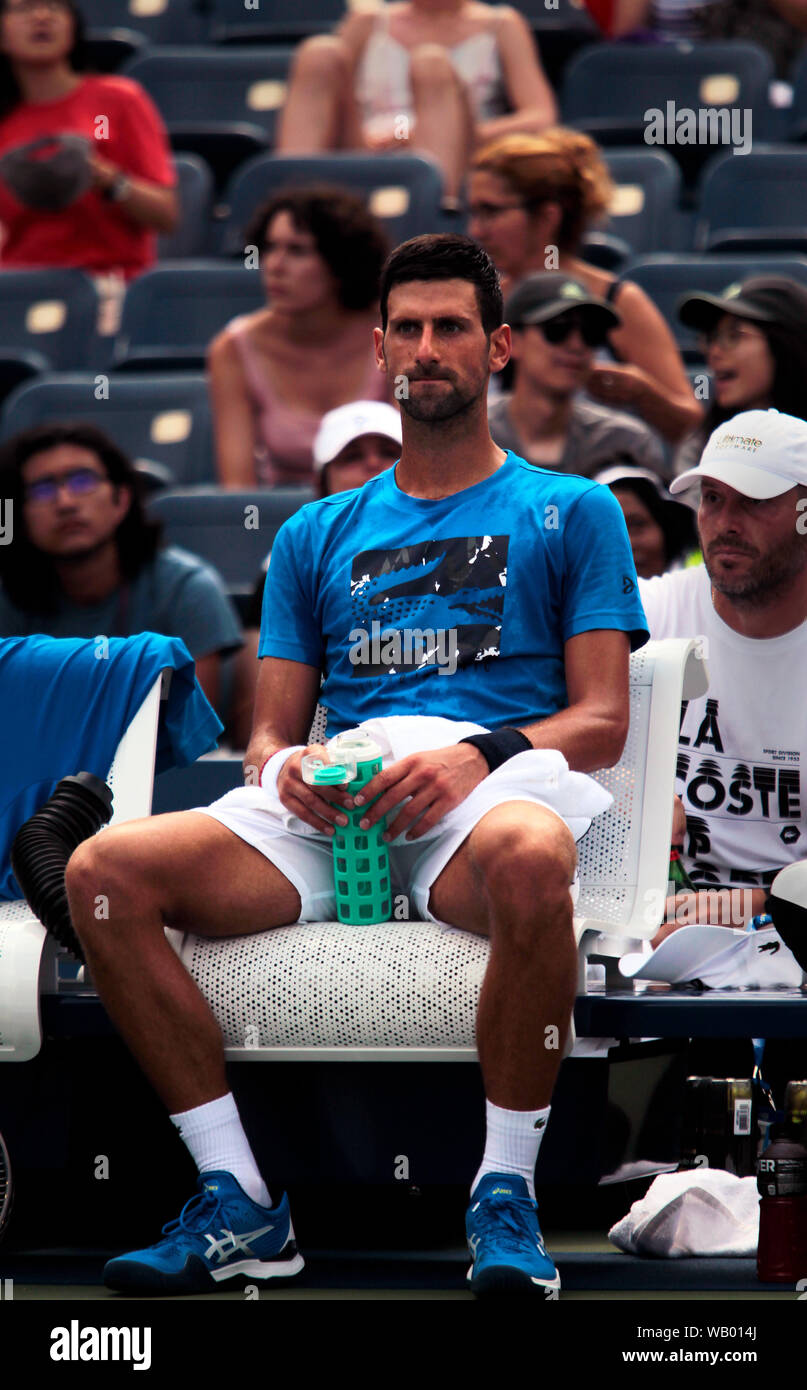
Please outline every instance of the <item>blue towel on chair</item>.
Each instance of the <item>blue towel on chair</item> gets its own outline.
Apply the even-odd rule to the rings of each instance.
[[[22,896],[10,867],[10,847],[18,830],[49,798],[60,778],[88,770],[105,781],[120,739],[162,670],[169,667],[173,672],[168,698],[161,706],[155,771],[190,764],[201,754],[213,748],[223,727],[196,680],[193,661],[183,641],[148,632],[128,638],[56,639],[45,636],[0,639],[0,719],[3,753],[0,763],[0,900],[13,900]]]

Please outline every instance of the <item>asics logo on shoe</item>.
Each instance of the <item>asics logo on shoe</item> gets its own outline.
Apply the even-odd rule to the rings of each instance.
[[[212,1260],[215,1255],[221,1264],[238,1249],[248,1255],[255,1255],[248,1242],[255,1240],[274,1229],[273,1223],[252,1231],[237,1235],[225,1228],[221,1228],[225,1239],[217,1240],[209,1233],[204,1236],[209,1243],[209,1247],[205,1254],[206,1260]]]
[[[469,1237],[468,1244],[474,1257],[476,1257],[477,1249],[481,1238],[477,1235]]]
[[[492,1189],[492,1195],[496,1195],[498,1194],[512,1196],[513,1194],[512,1189],[498,1186]]]

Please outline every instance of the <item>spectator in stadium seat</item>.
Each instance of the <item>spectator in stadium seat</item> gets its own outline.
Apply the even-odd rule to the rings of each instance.
[[[603,298],[619,310],[620,321],[608,338],[608,347],[616,362],[596,364],[590,374],[586,389],[593,398],[612,407],[628,407],[671,442],[676,442],[699,425],[703,413],[694,396],[672,333],[658,309],[639,286],[593,266],[581,258],[580,243],[585,230],[607,212],[614,189],[596,143],[581,132],[557,128],[538,135],[510,135],[481,148],[473,159],[469,181],[470,231],[492,256],[509,289],[529,272],[556,269],[581,281],[591,295]]]
[[[363,486],[371,478],[393,465],[400,455],[402,435],[400,413],[389,404],[375,401],[358,401],[337,408],[324,416],[314,443],[314,458],[318,482],[317,491],[320,498]],[[235,749],[246,748],[252,727],[256,683],[258,672],[258,651],[262,604],[269,556],[257,580],[245,616],[244,645],[235,659],[234,689],[228,733]]]
[[[668,493],[661,478],[651,470],[636,467],[628,457],[595,474],[594,480],[610,488],[622,507],[638,576],[645,580],[692,562],[688,558],[696,548],[697,542],[693,510],[689,506],[675,501]]]
[[[590,477],[619,454],[626,454],[636,463],[663,474],[666,466],[661,442],[640,419],[581,398],[597,347],[605,343],[608,332],[619,325],[619,315],[608,303],[589,294],[583,284],[557,272],[542,272],[524,278],[508,299],[504,312],[512,330],[513,391],[497,397],[488,408],[491,435],[500,447],[509,448],[532,463],[555,470]]]
[[[682,323],[701,332],[705,358],[712,375],[710,407],[702,426],[681,444],[674,457],[674,473],[682,473],[696,464],[710,434],[723,422],[738,412],[755,408],[772,408],[800,418],[807,418],[807,288],[785,276],[756,276],[728,286],[722,295],[698,294],[683,299],[678,310]]]
[[[124,77],[82,74],[84,29],[80,11],[72,0],[1,0],[0,15],[0,218],[3,228],[1,267],[78,267],[112,285],[121,285],[150,266],[156,257],[155,233],[173,231],[177,216],[174,169],[163,124],[153,104],[138,84]],[[35,141],[44,141],[41,149],[18,153]],[[44,140],[56,142],[51,150]]]
[[[146,630],[182,639],[195,659],[198,679],[212,705],[218,700],[221,657],[241,647],[241,627],[218,573],[194,555],[175,547],[160,549],[160,525],[144,517],[139,494],[138,476],[126,455],[100,430],[85,424],[52,424],[22,432],[0,447],[0,495],[13,510],[12,543],[0,547],[0,636],[44,634],[56,637],[130,636]]]
[[[668,903],[668,919],[653,942],[655,946],[680,925],[696,920],[737,927],[744,923],[731,915],[730,889],[747,889],[747,917],[763,912],[768,889],[781,867],[805,857],[805,825],[801,759],[807,756],[807,706],[803,697],[807,671],[807,544],[803,523],[807,484],[807,421],[771,410],[753,409],[730,417],[713,432],[697,466],[671,483],[671,492],[699,497],[697,521],[705,564],[640,582],[640,591],[652,638],[699,637],[710,681],[705,695],[684,704],[679,737],[678,787],[685,813],[684,864],[701,902]]]
[[[377,321],[378,280],[387,248],[384,231],[359,197],[342,189],[314,185],[280,192],[259,210],[246,234],[246,244],[259,247],[268,307],[233,320],[211,343],[208,361],[216,439],[218,476],[222,486],[235,488],[287,484],[308,485],[314,481],[313,442],[325,412],[356,399],[387,399],[388,385],[375,365],[371,332]]]
[[[386,152],[401,150],[434,158],[442,168],[447,199],[457,199],[473,148],[509,131],[538,131],[556,120],[555,98],[544,74],[530,28],[516,7],[466,0],[407,0],[348,16],[331,36],[319,36],[303,42],[297,54],[276,144],[280,154],[302,154],[338,149]]]
[[[609,35],[615,38],[626,36],[656,37],[671,41],[693,41],[734,39],[750,41],[769,51],[774,61],[777,78],[788,81],[804,45],[807,28],[807,0],[614,0]]]

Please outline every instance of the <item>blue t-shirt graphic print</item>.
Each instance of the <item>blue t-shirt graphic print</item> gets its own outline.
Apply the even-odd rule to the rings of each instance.
[[[350,589],[355,623],[350,635],[355,645],[352,657],[354,678],[366,678],[436,664],[443,674],[451,674],[461,665],[499,655],[509,539],[508,535],[441,538],[392,550],[372,549],[354,557]]]
[[[634,650],[648,639],[623,512],[610,490],[584,479],[535,467],[509,452],[500,468],[485,480],[441,500],[421,499],[400,491],[392,468],[358,489],[303,506],[280,530],[274,542],[263,603],[259,656],[279,657],[317,667],[325,676],[320,699],[329,711],[328,734],[386,715],[421,714],[473,721],[490,728],[534,722],[567,707],[563,644],[576,634],[593,629],[618,629],[629,633]]]

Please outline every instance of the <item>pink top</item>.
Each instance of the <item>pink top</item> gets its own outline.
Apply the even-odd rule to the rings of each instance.
[[[256,475],[258,483],[265,486],[288,485],[311,485],[315,477],[312,453],[314,440],[324,414],[290,405],[276,392],[265,373],[258,354],[250,340],[248,316],[242,315],[230,322],[229,332],[242,364],[254,412],[258,444],[256,454]],[[370,343],[365,381],[356,391],[355,400],[387,400],[387,386],[384,376],[376,369],[374,349]],[[349,399],[333,401],[333,407],[349,403]]]

